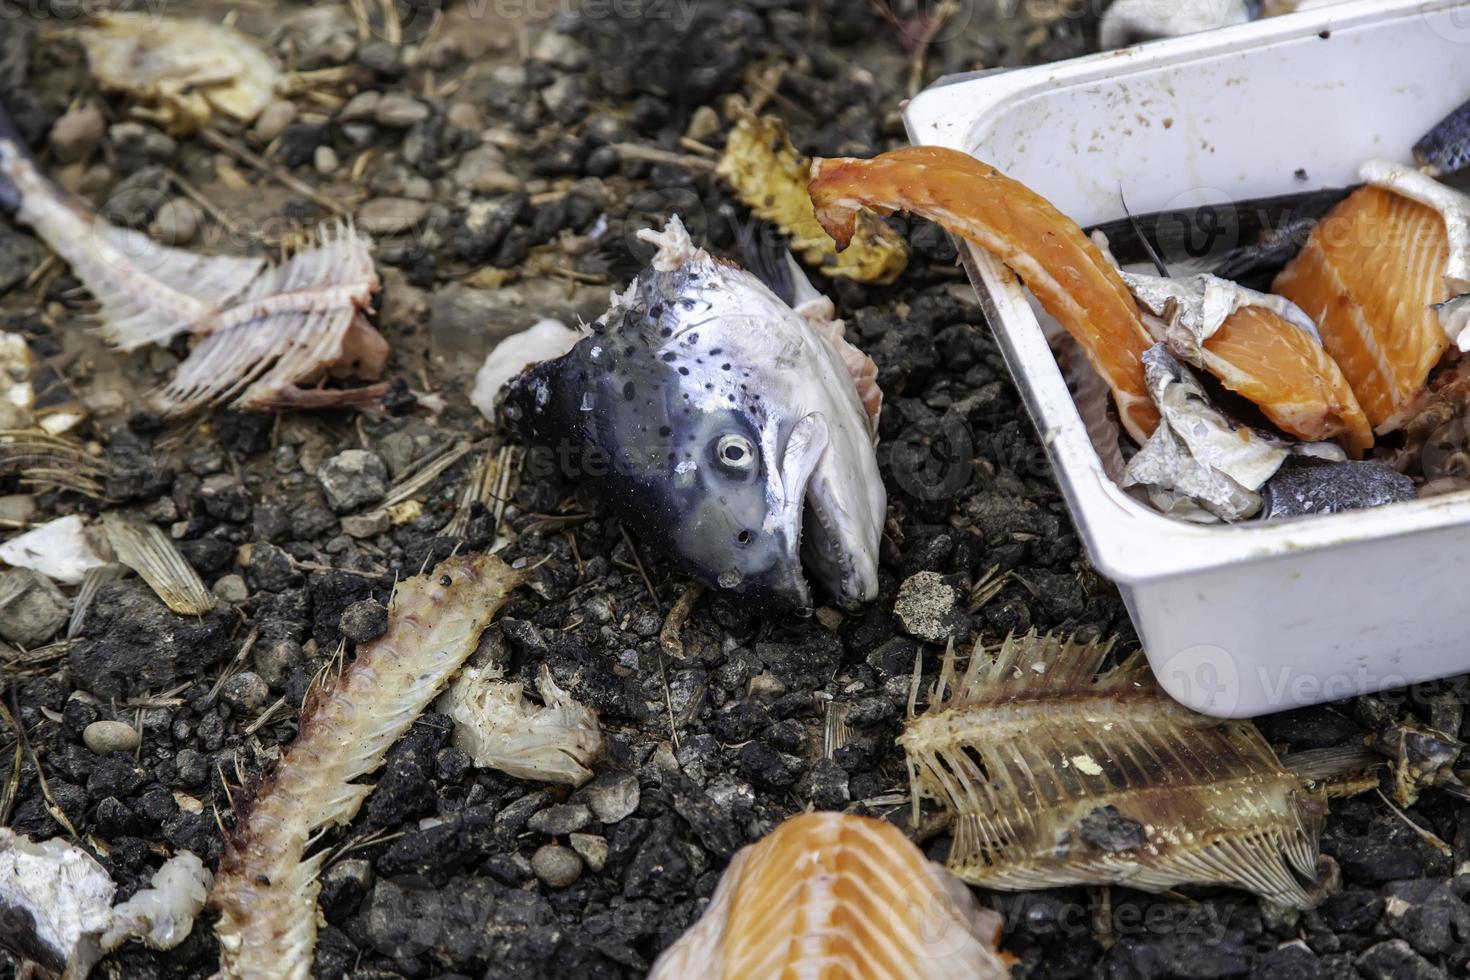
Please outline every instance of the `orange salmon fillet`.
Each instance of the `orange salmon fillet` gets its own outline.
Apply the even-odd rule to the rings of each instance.
[[[1265,307],[1247,306],[1235,311],[1203,345],[1206,369],[1219,378],[1224,386],[1258,405],[1269,419],[1283,431],[1311,443],[1339,437],[1348,451],[1359,456],[1373,445],[1373,434],[1366,416],[1342,372],[1330,355],[1302,330]]]
[[[816,159],[809,188],[819,222],[843,249],[854,234],[856,214],[863,206],[885,214],[904,209],[933,221],[993,254],[1021,278],[1043,307],[1079,342],[1093,368],[1110,386],[1125,430],[1141,445],[1152,434],[1160,419],[1145,384],[1142,354],[1154,344],[1143,325],[1135,302],[1123,279],[1078,225],[1026,186],[966,154],[938,147],[913,147],[887,152],[873,159]]]
[[[980,908],[966,886],[932,863],[895,826],[881,820],[827,812],[794,816],[760,841],[735,854],[702,918],[657,960],[648,980],[743,980],[747,978],[847,980],[1007,980],[1010,967],[995,948],[1001,921],[996,914]]]
[[[1278,275],[1272,290],[1294,302],[1318,323],[1325,348],[1341,368],[1370,422],[1378,432],[1391,431],[1401,425],[1401,413],[1424,388],[1428,375],[1451,343],[1431,306],[1452,297],[1443,279],[1449,259],[1449,244],[1442,217],[1435,210],[1390,191],[1368,186],[1347,197],[1314,230],[1300,254]]]

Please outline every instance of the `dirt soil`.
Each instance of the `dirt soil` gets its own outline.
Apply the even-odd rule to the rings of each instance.
[[[907,821],[905,764],[897,745],[917,653],[931,673],[941,651],[893,614],[899,587],[917,575],[959,643],[1036,628],[1136,644],[1120,595],[1089,566],[1034,431],[947,238],[925,223],[896,221],[914,248],[908,271],[891,287],[822,280],[857,343],[875,358],[885,396],[881,461],[891,500],[879,599],[855,615],[824,607],[809,619],[763,617],[711,594],[698,600],[679,635],[685,658],[668,657],[658,635],[687,585],[573,481],[518,479],[503,506],[470,486],[483,457],[499,458],[500,436],[466,399],[474,371],[495,342],[545,316],[595,318],[648,258],[634,234],[676,212],[713,251],[736,258],[734,229],[750,217],[710,168],[742,104],[782,116],[804,153],[866,155],[903,143],[901,100],[941,74],[1067,58],[1095,47],[1096,12],[1062,0],[944,4],[855,0],[498,0],[399,0],[395,33],[377,5],[170,2],[166,15],[229,19],[292,70],[290,91],[267,127],[212,126],[264,162],[140,120],[128,96],[99,91],[74,40],[77,4],[0,5],[0,96],[52,175],[118,222],[173,235],[191,200],[189,248],[269,254],[335,212],[372,215],[383,289],[374,318],[392,347],[390,395],[376,413],[217,413],[167,421],[140,406],[188,350],[185,342],[119,354],[88,333],[90,298],[27,232],[0,217],[0,329],[20,333],[89,413],[76,434],[108,469],[99,497],[2,478],[6,528],[119,508],[165,529],[222,602],[201,618],[176,617],[133,575],[103,585],[75,636],[0,648],[0,689],[26,735],[0,725],[0,823],[39,840],[64,834],[62,814],[129,896],[172,853],[189,849],[213,867],[244,788],[293,740],[302,694],[332,655],[380,634],[394,581],[449,553],[502,545],[505,559],[540,565],[481,646],[528,683],[540,665],[600,715],[609,746],[595,783],[574,792],[479,769],[451,742],[448,718],[426,713],[393,749],[356,821],[326,834],[317,977],[638,977],[701,911],[731,853],[811,805]],[[1402,814],[1374,793],[1334,803],[1322,849],[1341,867],[1342,890],[1307,914],[1272,908],[1243,893],[1198,889],[1168,896],[1085,888],[984,896],[1001,911],[1018,978],[1437,978],[1463,974],[1470,951],[1470,809],[1437,790]],[[1273,716],[1260,726],[1282,752],[1349,744],[1407,719],[1461,728],[1462,680]],[[180,947],[160,954],[133,944],[101,962],[98,975],[135,980],[211,976],[219,958],[208,913]],[[531,866],[536,850],[575,831],[606,842],[606,862],[570,881]],[[143,733],[134,754],[94,755],[81,735],[97,719],[125,720]],[[403,504],[376,514],[381,497],[459,446],[467,450]],[[82,104],[101,112],[90,129],[60,148],[50,133],[55,119]],[[822,734],[829,701],[844,707],[852,739],[827,757]],[[931,822],[922,843],[941,859],[950,839]],[[330,501],[323,487],[345,475],[350,491]],[[0,952],[0,979],[17,976],[18,963]]]

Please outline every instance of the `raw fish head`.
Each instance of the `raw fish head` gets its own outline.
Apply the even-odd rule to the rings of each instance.
[[[848,369],[834,344],[751,274],[695,248],[676,218],[662,234],[649,238],[660,246],[651,266],[565,356],[532,367],[510,384],[504,403],[505,416],[529,441],[555,449],[563,473],[592,483],[627,527],[691,574],[759,606],[806,610],[812,606],[802,561],[839,601],[852,606],[877,593],[877,551],[885,504],[868,418]]]

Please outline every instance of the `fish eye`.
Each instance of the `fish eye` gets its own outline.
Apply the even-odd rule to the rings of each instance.
[[[743,529],[736,534],[736,539],[739,544],[743,546],[749,544],[752,538],[752,534],[749,530]]]
[[[740,472],[747,472],[755,466],[755,449],[749,439],[739,434],[727,434],[719,438],[716,447],[716,455],[720,463],[728,469]]]

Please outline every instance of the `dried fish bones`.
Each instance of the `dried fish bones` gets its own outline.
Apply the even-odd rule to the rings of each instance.
[[[735,853],[703,917],[655,962],[649,980],[815,977],[849,980],[903,977],[912,980],[1001,980],[1010,976],[1009,966],[995,950],[1001,924],[997,913],[980,908],[971,892],[930,861],[895,827],[881,820],[826,812],[794,816],[761,840]]]
[[[928,709],[911,717],[899,740],[907,755],[916,810],[922,797],[938,800],[952,813],[955,839],[947,867],[964,881],[991,888],[1017,890],[1076,884],[1119,884],[1155,893],[1188,883],[1230,885],[1247,889],[1279,904],[1302,908],[1313,906],[1318,839],[1326,814],[1325,798],[1282,765],[1250,722],[1216,719],[1191,712],[1160,691],[1140,655],[1099,674],[1111,643],[1082,643],[1034,634],[1008,638],[992,655],[977,644],[962,675],[952,645],[948,651]]]
[[[355,660],[328,689],[315,689],[302,709],[298,738],[238,811],[235,831],[220,864],[210,903],[222,914],[216,928],[221,950],[221,975],[227,980],[305,980],[310,976],[316,933],[317,876],[327,852],[306,856],[307,845],[319,828],[350,822],[373,787],[356,781],[379,767],[389,747],[402,735],[475,649],[480,635],[523,576],[495,557],[479,556],[445,560],[428,573],[401,583],[393,599],[386,634],[359,649]]]
[[[71,268],[99,303],[99,331],[108,342],[126,351],[188,333],[202,338],[168,385],[151,396],[155,408],[171,415],[229,402],[248,409],[350,406],[382,394],[382,389],[323,391],[303,387],[331,376],[373,379],[380,377],[387,359],[387,343],[364,316],[380,286],[367,239],[348,224],[325,224],[310,245],[274,266],[259,258],[201,255],[163,246],[136,231],[112,226],[66,196],[44,177],[8,129],[0,112],[0,206],[13,207],[18,220],[29,225]]]

